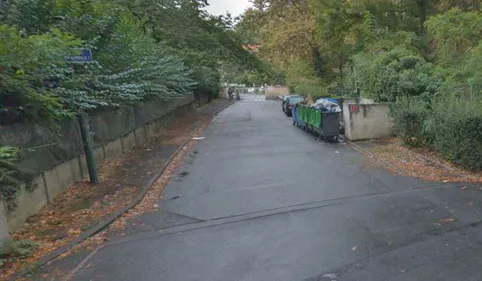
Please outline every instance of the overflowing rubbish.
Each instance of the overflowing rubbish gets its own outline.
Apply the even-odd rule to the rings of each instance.
[[[313,135],[322,137],[325,142],[330,141],[338,141],[339,139],[340,127],[339,120],[341,109],[338,104],[326,99],[320,99],[313,105],[309,106],[299,103],[295,104],[292,108],[293,125],[313,134]]]
[[[334,112],[338,113],[342,112],[342,109],[334,99],[322,98],[323,99],[319,99],[311,106],[321,111],[322,112]]]

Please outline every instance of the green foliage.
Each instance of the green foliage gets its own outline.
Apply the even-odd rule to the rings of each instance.
[[[55,11],[56,4],[55,0],[4,0],[4,6],[0,8],[0,23],[4,23],[12,26],[16,26],[25,33],[32,35],[40,33],[45,33],[49,31],[56,19],[54,9]]]
[[[470,55],[465,62],[461,71],[466,74],[467,83],[470,87],[470,91],[471,95],[482,97],[482,74],[481,76],[482,71],[482,40],[477,46],[471,49]]]
[[[219,92],[219,86],[221,78],[219,72],[207,67],[199,67],[194,70],[193,77],[198,83],[196,88],[194,92],[196,96],[202,95],[207,96],[209,100],[215,97]]]
[[[18,149],[13,147],[5,146],[0,146],[0,193],[2,199],[8,199],[14,197],[19,182],[16,178],[17,170],[14,166],[14,162],[18,160]]]
[[[473,171],[478,172],[482,171],[482,99],[474,100],[470,103],[453,96],[436,100],[429,103],[420,99],[401,99],[392,107],[392,113],[395,123],[395,131],[398,137],[411,146],[428,146],[439,152],[449,160],[456,164]]]
[[[351,96],[359,86],[363,96],[394,103],[392,113],[395,120],[395,130],[398,136],[408,144],[414,146],[428,146],[437,151],[453,162],[474,171],[481,171],[481,137],[482,62],[482,16],[480,1],[462,0],[413,1],[369,0],[342,1],[334,0],[255,0],[253,9],[247,12],[241,23],[241,30],[263,46],[261,54],[265,60],[280,66],[287,78],[287,83],[299,92],[316,96],[334,93]]]
[[[27,258],[32,255],[34,250],[38,247],[38,244],[30,240],[0,240],[0,267],[9,262],[13,262]]]
[[[447,79],[442,86],[441,91],[444,95],[449,95],[453,93],[468,97],[477,96],[481,94],[482,90],[481,86],[482,80],[481,76],[482,64],[482,15],[481,11],[465,12],[457,8],[449,11],[443,14],[435,16],[427,21],[427,25],[437,51],[435,58],[439,67],[438,71]]]
[[[4,24],[0,26],[0,110],[3,124],[31,119],[42,120],[58,119],[73,116],[80,110],[88,110],[98,108],[139,103],[151,99],[169,100],[174,97],[183,95],[191,91],[198,85],[203,85],[199,88],[215,91],[219,83],[216,56],[212,55],[211,61],[207,64],[204,58],[205,52],[193,56],[188,52],[176,52],[162,42],[156,42],[155,36],[149,36],[145,32],[142,20],[137,18],[123,7],[112,3],[103,3],[92,0],[11,0],[2,4],[4,8],[0,13],[0,19]],[[96,63],[82,66],[65,65],[64,57],[72,53],[74,48],[88,47],[92,49]],[[212,36],[218,36],[226,30],[226,26],[219,26]],[[173,25],[172,34],[180,34],[180,26]],[[211,73],[194,76],[194,73],[208,71]],[[182,36],[189,38],[186,34],[181,32]],[[194,82],[197,77],[200,81]]]
[[[18,149],[13,147],[7,146],[4,146],[0,147],[0,159],[7,161],[12,161],[17,159],[18,157]],[[0,178],[1,180],[1,175]]]
[[[372,97],[382,101],[394,101],[398,98],[404,96],[434,96],[440,86],[442,77],[436,75],[433,65],[428,63],[421,57],[416,55],[412,55],[411,52],[405,49],[393,49],[392,51],[381,53],[372,60],[369,56],[361,54],[353,58],[353,69],[346,72],[350,72],[345,81],[348,84],[353,84],[357,82],[361,82],[362,88],[368,92],[364,96]]]
[[[400,98],[394,105],[393,103],[391,112],[395,122],[394,131],[398,137],[404,141],[407,144],[411,146],[417,146],[430,145],[434,139],[431,136],[431,130],[428,129],[425,123],[431,113],[430,105],[420,100],[413,100],[406,98]]]
[[[425,122],[430,125],[430,129],[429,133],[433,136],[433,147],[449,160],[456,164],[473,171],[478,172],[482,171],[482,99],[475,99],[470,102],[465,101],[454,96],[445,98],[434,103],[433,115]]]
[[[11,121],[27,118],[59,118],[70,114],[70,109],[64,107],[59,96],[51,91],[54,87],[60,86],[72,70],[65,67],[64,58],[72,48],[80,46],[81,41],[71,36],[55,29],[49,34],[23,36],[17,28],[4,25],[0,25],[0,112]]]
[[[326,96],[328,93],[324,84],[323,80],[317,77],[315,71],[308,62],[299,61],[292,65],[292,66],[287,72],[287,81],[288,85],[293,85],[295,92],[297,93],[306,95],[311,94],[316,97],[317,96]]]
[[[453,66],[470,56],[471,49],[480,44],[482,37],[482,11],[464,12],[457,8],[455,8],[445,13],[434,16],[427,21],[427,26],[433,38],[434,45],[437,49],[437,56],[438,62],[442,67]]]
[[[250,85],[255,85],[260,86],[265,84],[272,85],[284,85],[286,80],[284,74],[280,71],[275,70],[270,67],[268,70],[260,71],[246,71],[242,72],[237,76],[230,80],[236,83]]]
[[[432,81],[433,75],[433,67],[424,61],[421,57],[405,54],[402,52],[392,51],[379,56],[375,61],[375,65],[373,79],[372,93],[380,100],[391,101],[395,101],[397,97],[406,96],[433,95],[437,89],[436,81]]]
[[[170,52],[181,58],[186,65],[192,70],[191,78],[197,82],[193,90],[196,96],[206,95],[210,98],[217,94],[221,77],[220,70],[230,67],[239,68],[240,73],[261,68],[261,63],[258,58],[243,48],[243,40],[238,33],[233,30],[234,20],[228,16],[215,17],[207,14],[202,8],[206,6],[205,1],[189,0],[165,0],[157,1],[149,0],[131,1],[117,0],[116,2],[126,6],[132,14],[136,16],[142,26],[144,33],[148,34],[158,42],[169,48]]]
[[[228,16],[216,17],[207,14],[203,9],[207,5],[205,0],[141,0],[135,1],[113,0],[102,1],[94,0],[0,0],[0,126],[21,122],[51,122],[59,119],[75,117],[79,112],[141,103],[152,99],[166,101],[194,92],[197,97],[204,95],[211,99],[219,92],[222,65],[230,65],[242,72],[264,71],[264,64],[253,54],[243,48],[241,35],[234,30],[234,20]],[[13,198],[20,183],[32,183],[32,175],[27,175],[15,167],[15,158],[11,148],[0,147],[0,190],[4,198]],[[95,62],[87,64],[66,64],[65,57],[84,48],[91,48]]]

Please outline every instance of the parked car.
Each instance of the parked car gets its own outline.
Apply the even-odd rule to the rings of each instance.
[[[292,115],[292,108],[298,103],[303,101],[305,99],[302,97],[297,96],[299,97],[291,97],[287,100],[286,104],[286,108],[285,112],[287,116],[291,117]]]
[[[297,95],[287,95],[283,97],[282,104],[282,109],[285,114],[287,114],[287,108],[288,102],[291,97],[299,98],[301,96]]]

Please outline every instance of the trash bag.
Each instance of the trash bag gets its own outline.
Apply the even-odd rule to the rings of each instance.
[[[334,112],[338,113],[343,111],[342,110],[338,103],[331,101],[330,100],[326,98],[321,98],[323,99],[319,99],[311,106],[323,112]]]

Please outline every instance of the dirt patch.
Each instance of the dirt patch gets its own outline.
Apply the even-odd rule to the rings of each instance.
[[[363,142],[355,144],[364,151],[374,157],[376,163],[381,166],[403,176],[409,176],[416,177],[431,181],[452,182],[461,182],[482,183],[482,173],[477,174],[466,171],[459,168],[444,159],[435,152],[425,149],[415,149],[405,146],[395,138],[378,141]]]
[[[100,184],[92,187],[87,181],[77,183],[57,196],[53,204],[43,207],[39,213],[29,218],[23,227],[10,236],[15,240],[31,240],[39,245],[31,257],[5,264],[0,271],[0,280],[6,280],[14,274],[27,266],[32,267],[43,257],[64,246],[76,238],[84,231],[94,226],[129,204],[137,195],[153,174],[161,168],[181,144],[185,142],[195,128],[216,110],[225,106],[228,102],[221,100],[199,108],[190,114],[177,118],[172,122],[163,128],[143,146],[139,146],[121,157],[105,161],[99,170]],[[141,203],[112,225],[110,232],[120,228],[124,220],[135,215],[152,209],[162,190],[161,186],[167,184],[176,168],[187,152],[189,146],[194,143],[190,142],[174,159],[164,175],[156,183]],[[79,245],[76,249],[92,249],[106,241],[106,230]],[[69,252],[62,257],[68,256]]]

